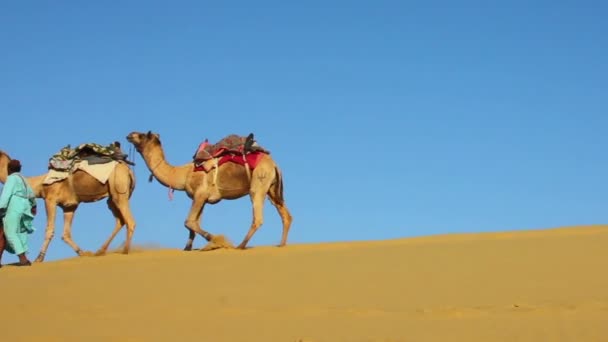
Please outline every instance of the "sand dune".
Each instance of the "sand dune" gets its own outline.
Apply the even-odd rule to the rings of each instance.
[[[219,250],[208,252],[186,252],[166,249],[138,250],[128,256],[113,254],[102,257],[76,258],[37,264],[30,268],[4,267],[0,270],[2,340],[11,341],[306,341],[608,341],[608,225],[532,231],[437,236],[385,241],[289,245],[285,248],[255,247],[245,251]]]

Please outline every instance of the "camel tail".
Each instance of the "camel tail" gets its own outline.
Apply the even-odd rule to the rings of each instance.
[[[274,184],[273,185],[273,189],[276,196],[275,201],[279,204],[283,204],[284,202],[283,187],[283,179],[282,174],[279,168],[275,166],[276,180]]]

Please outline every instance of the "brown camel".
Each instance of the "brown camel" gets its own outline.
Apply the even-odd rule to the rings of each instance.
[[[62,238],[79,256],[89,255],[92,253],[83,251],[72,239],[71,228],[74,214],[80,203],[88,203],[95,202],[108,197],[107,204],[116,220],[115,228],[111,235],[95,254],[100,255],[105,254],[110,244],[120,229],[126,224],[127,228],[127,238],[122,252],[128,254],[135,227],[135,221],[129,207],[129,200],[135,188],[135,176],[133,172],[126,164],[121,161],[112,172],[106,184],[102,184],[96,179],[82,170],[78,170],[65,179],[51,184],[43,184],[46,174],[26,178],[35,193],[36,197],[44,199],[47,219],[45,238],[39,254],[35,261],[40,263],[44,260],[48,247],[54,235],[56,211],[57,206],[63,209],[64,223]],[[7,176],[7,165],[11,158],[4,152],[0,150],[0,182],[5,183]]]
[[[288,234],[292,221],[292,217],[285,203],[283,195],[283,182],[280,169],[269,155],[264,155],[248,177],[248,170],[244,166],[230,162],[224,163],[217,169],[207,172],[194,170],[194,164],[190,162],[179,166],[172,166],[166,161],[159,134],[148,131],[147,133],[133,132],[128,135],[127,139],[142,156],[148,168],[159,182],[170,189],[185,191],[192,202],[189,212],[184,224],[189,232],[189,237],[184,250],[191,251],[196,232],[208,241],[212,242],[213,235],[202,229],[200,224],[203,210],[205,204],[215,204],[224,199],[231,200],[240,198],[249,194],[253,208],[253,221],[248,232],[238,247],[243,250],[256,231],[263,224],[263,207],[266,195],[277,209],[283,224],[281,241],[279,246],[284,246],[287,241]]]

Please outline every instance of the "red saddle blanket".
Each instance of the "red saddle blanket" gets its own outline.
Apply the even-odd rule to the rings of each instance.
[[[242,154],[244,149],[244,145],[247,138],[245,137],[234,134],[229,134],[215,144],[210,144],[207,140],[199,145],[193,157],[194,162],[197,163],[231,153],[236,154]],[[262,147],[254,140],[253,144],[248,152],[264,152],[269,154],[270,152]]]
[[[245,165],[245,161],[242,154],[225,154],[219,158],[218,163],[218,167],[225,163],[230,162],[236,163],[241,165]],[[258,151],[246,154],[246,160],[251,170],[255,169],[265,152]],[[209,172],[213,168],[213,164],[209,165],[209,169],[205,167],[205,163],[204,160],[201,164],[195,163],[194,166],[194,171],[202,171]]]
[[[214,166],[208,165],[209,170],[205,167],[206,161],[214,158],[218,158],[218,166],[228,162],[233,162],[242,165],[246,162],[252,170],[256,167],[263,154],[270,154],[270,152],[262,147],[253,139],[253,143],[248,149],[246,156],[246,161],[243,157],[243,153],[247,137],[241,136],[234,134],[230,134],[225,137],[215,144],[211,144],[206,140],[200,144],[193,157],[194,167],[194,171],[203,171],[208,172]],[[252,133],[249,138],[254,138]]]

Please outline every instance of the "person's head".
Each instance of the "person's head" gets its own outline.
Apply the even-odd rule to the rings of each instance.
[[[7,171],[9,175],[16,172],[20,172],[21,170],[21,164],[19,160],[13,159],[8,163],[7,167]]]

